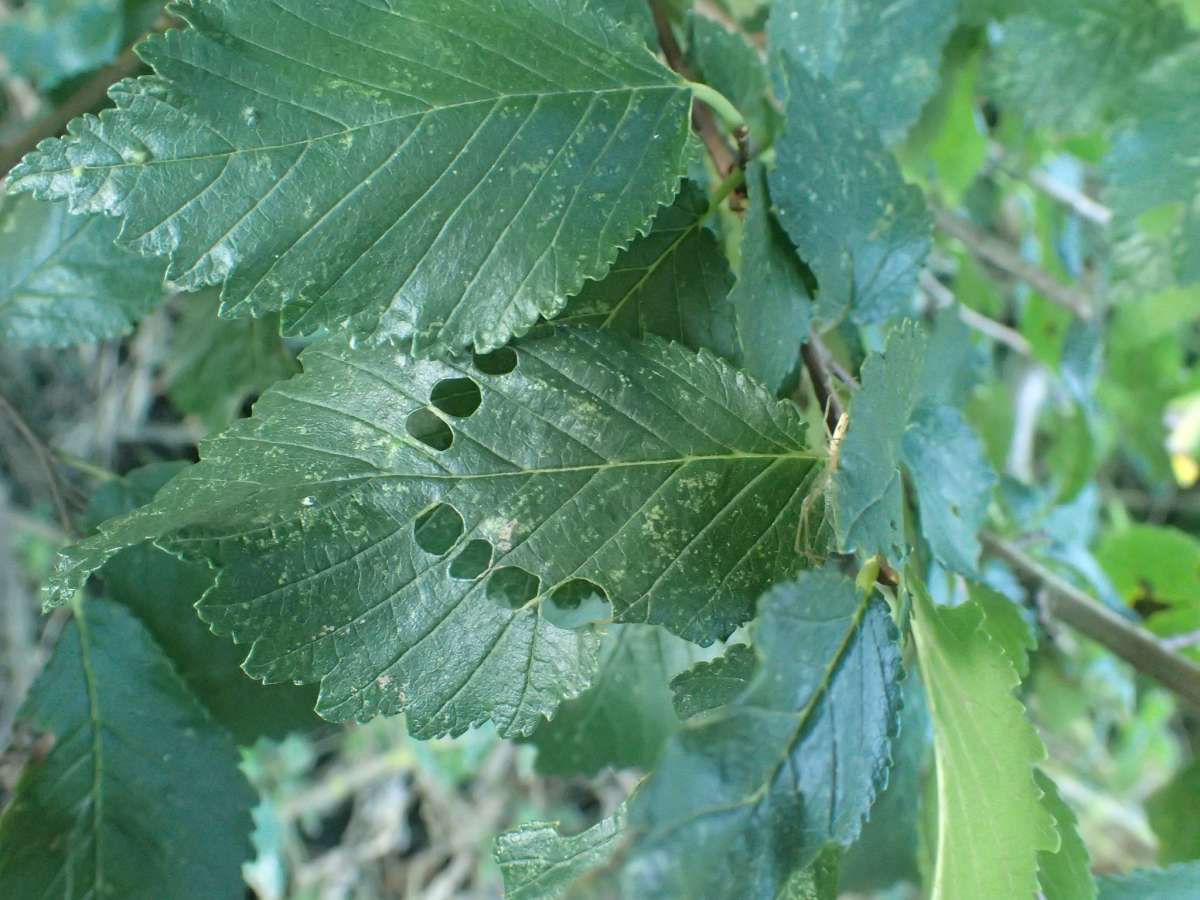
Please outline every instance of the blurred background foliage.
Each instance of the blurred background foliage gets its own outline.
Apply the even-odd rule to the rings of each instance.
[[[1200,146],[1200,0],[964,0],[943,56],[940,87],[896,152],[908,177],[926,188],[942,224],[915,312],[953,308],[972,331],[967,410],[1001,479],[991,512],[1002,533],[1035,537],[1027,549],[1121,614],[1146,625],[1176,650],[1200,660],[1200,217],[1196,148]],[[486,727],[457,740],[411,741],[400,718],[344,729],[287,719],[287,699],[246,699],[280,715],[272,737],[243,736],[243,767],[262,794],[247,882],[260,898],[488,897],[501,892],[489,845],[494,834],[523,821],[552,819],[576,831],[613,812],[676,722],[669,697],[638,676],[652,669],[671,676],[695,660],[690,651],[628,628],[610,644],[601,681],[525,744],[505,745]],[[10,795],[22,764],[39,753],[38,736],[13,725],[16,709],[62,624],[60,614],[41,617],[35,595],[60,543],[139,491],[140,466],[195,460],[198,441],[247,411],[260,390],[295,371],[299,343],[280,341],[271,322],[217,319],[215,296],[153,296],[127,323],[125,337],[61,349],[27,349],[4,343],[21,327],[0,315],[0,742],[0,807]],[[1050,751],[1045,767],[1076,816],[1098,872],[1200,859],[1200,720],[1105,650],[1044,618],[1038,589],[995,560],[984,570],[988,585],[1017,604],[1038,640],[1025,686],[1030,711]],[[124,51],[136,36],[163,23],[160,5],[144,0],[0,0],[0,143],[11,142],[87,94],[98,69],[137,66]],[[846,890],[884,897],[910,897],[929,863],[928,720],[917,690],[913,690],[891,786],[844,865]],[[737,28],[742,53],[762,46],[763,0],[695,2],[692,53],[709,54]],[[112,572],[110,588],[153,629],[154,615],[202,590],[176,560],[139,547],[136,571],[165,566],[174,596],[145,599]],[[825,335],[831,351],[849,369],[883,341],[883,328],[843,328]],[[1016,275],[1021,262],[1051,276],[1081,302],[1112,311],[1083,320]],[[650,27],[640,0],[597,0],[639,28]],[[946,574],[932,583],[939,600],[954,603],[965,587]],[[580,745],[568,725],[572,715],[593,722],[592,739]],[[0,219],[10,231],[24,212],[5,199]],[[214,654],[201,633],[183,653]],[[744,110],[753,122],[771,120],[765,108]]]

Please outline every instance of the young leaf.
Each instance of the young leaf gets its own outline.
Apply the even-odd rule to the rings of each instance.
[[[747,215],[742,248],[742,269],[731,298],[736,311],[737,325],[742,347],[742,366],[774,391],[780,392],[796,372],[800,362],[801,345],[808,339],[813,308],[802,265],[790,240],[771,213],[766,169],[756,161],[748,168],[747,177],[751,207]]]
[[[214,724],[175,673],[149,635],[127,611],[103,600],[85,601],[62,634],[50,662],[33,689],[23,712],[35,728],[51,733],[56,741],[46,760],[29,768],[19,783],[14,801],[0,820],[0,883],[8,900],[36,900],[52,895],[76,900],[95,897],[196,900],[235,900],[246,893],[239,866],[250,854],[252,792],[238,768],[238,756],[230,738]]]
[[[563,837],[553,824],[535,823],[500,835],[495,842],[495,858],[502,872],[507,900],[558,900],[570,897],[600,897],[606,895],[594,889],[597,877],[603,878],[605,870],[621,846],[625,828],[625,812],[622,806],[617,812],[581,834],[570,837]]]
[[[189,689],[217,721],[228,730],[240,746],[250,746],[262,736],[281,738],[293,731],[311,731],[322,722],[313,712],[317,698],[315,689],[287,684],[264,686],[248,677],[240,668],[246,652],[211,632],[193,609],[214,581],[214,572],[204,563],[182,560],[151,544],[143,544],[120,552],[100,570],[107,598],[131,611],[168,658]],[[97,523],[131,511],[149,502],[158,490],[185,467],[185,462],[145,466],[106,484],[94,496],[88,510],[88,518]]]
[[[1052,127],[1062,132],[1082,132],[1097,128],[1116,112],[1126,109],[1130,84],[1139,75],[1186,40],[1187,31],[1178,8],[1152,0],[1133,4],[1118,0],[1045,0],[1024,14],[1006,20],[992,61],[992,87],[1001,105],[1013,107],[1035,125]],[[1173,95],[1180,99],[1177,86]]]
[[[69,198],[74,211],[122,216],[121,242],[143,253],[170,256],[169,279],[187,290],[224,282],[224,310],[231,315],[280,310],[286,334],[306,334],[346,324],[362,335],[413,334],[419,352],[450,350],[470,343],[489,351],[561,309],[568,297],[607,271],[619,249],[673,196],[689,156],[690,89],[651,56],[636,35],[579,0],[424,0],[333,3],[326,0],[198,0],[174,9],[191,27],[152,37],[138,51],[159,75],[120,83],[109,92],[118,108],[73,122],[66,138],[45,142],[12,173],[11,185],[42,197]]]
[[[638,239],[621,254],[604,280],[588,284],[556,321],[571,324],[583,324],[609,329],[635,337],[652,334],[674,340],[694,349],[706,348],[736,364],[741,356],[733,307],[728,300],[734,279],[717,238],[708,227],[710,208],[706,195],[694,182],[686,180],[674,204],[660,211],[648,235]]]
[[[781,58],[801,62],[813,76],[828,80],[839,100],[860,110],[864,118],[890,145],[902,139],[938,86],[942,48],[955,25],[958,0],[927,0],[898,4],[890,0],[778,0],[772,10],[768,28],[770,54],[777,67]]]
[[[21,345],[59,346],[100,341],[127,334],[134,324],[154,308],[163,297],[163,264],[120,251],[113,243],[119,230],[117,224],[101,216],[78,217],[69,215],[64,203],[41,203],[32,198],[0,198],[0,341]]]
[[[563,332],[468,362],[419,361],[395,347],[366,350],[333,340],[305,352],[306,373],[263,394],[252,417],[204,445],[204,461],[176,478],[146,506],[65,553],[50,596],[62,598],[118,550],[150,539],[212,562],[221,570],[199,609],[216,630],[254,645],[244,668],[263,681],[322,682],[319,713],[337,721],[405,711],[412,734],[458,733],[491,717],[506,735],[527,734],[555,705],[585,688],[595,667],[596,639],[586,624],[574,630],[553,625],[543,607],[564,592],[588,586],[610,606],[612,620],[661,624],[699,643],[725,637],[751,616],[757,593],[798,567],[794,543],[804,499],[817,473],[817,455],[806,449],[801,414],[713,357],[658,340],[634,342],[605,332]]]
[[[198,416],[210,431],[219,430],[237,418],[246,399],[295,373],[299,368],[280,340],[278,316],[231,321],[219,318],[214,297],[189,298],[182,318],[174,329],[166,375],[168,396],[181,412]]]
[[[542,723],[531,737],[538,749],[537,770],[551,775],[593,774],[606,767],[651,769],[666,742],[679,726],[668,682],[704,654],[701,649],[654,626],[627,625],[611,627],[601,649],[599,670],[591,687],[578,697],[562,704],[551,721]]]
[[[974,602],[955,608],[936,608],[923,584],[910,574],[909,583],[914,599],[913,628],[922,678],[927,690],[933,720],[937,766],[938,824],[937,856],[931,900],[955,900],[962,897],[997,900],[1035,895],[1040,852],[1056,853],[1060,846],[1052,815],[1044,807],[1034,779],[1034,766],[1046,755],[1042,743],[1013,692],[1020,682],[1013,666],[985,629],[983,610]]]
[[[680,719],[686,720],[703,712],[707,712],[729,704],[744,693],[753,678],[758,660],[753,648],[745,644],[734,644],[721,656],[711,661],[702,662],[673,679],[670,686],[674,694],[674,708]]]
[[[895,159],[859,115],[825,81],[813,77],[800,62],[785,56],[782,65],[787,87],[787,126],[777,147],[778,163],[769,175],[770,190],[778,218],[819,283],[822,319],[831,319],[848,313],[854,322],[862,324],[886,320],[904,311],[915,291],[917,278],[931,247],[931,221],[920,190],[904,182]]]
[[[926,334],[911,321],[892,331],[883,354],[871,357],[863,367],[862,388],[851,405],[849,425],[840,446],[838,467],[832,482],[836,532],[842,549],[901,560],[907,555],[903,526],[902,465],[912,477],[920,510],[922,532],[936,557],[945,565],[965,574],[974,574],[980,549],[977,534],[985,517],[995,480],[980,443],[958,410],[942,403],[934,388],[957,365],[941,352],[933,352]]]
[[[1056,829],[1061,839],[1060,848],[1055,852],[1042,851],[1038,858],[1038,876],[1041,895],[1047,900],[1095,900],[1097,893],[1096,883],[1091,873],[1091,858],[1079,834],[1075,814],[1059,794],[1054,782],[1040,770],[1035,770],[1035,780],[1043,795],[1042,803],[1054,819]]]
[[[688,720],[669,744],[656,769],[629,802],[628,822],[636,834],[621,876],[626,896],[775,898],[795,870],[811,863],[827,843],[851,844],[888,774],[890,741],[896,732],[900,701],[901,660],[891,619],[884,602],[861,595],[849,578],[829,570],[808,573],[765,594],[754,631],[758,670],[746,691],[731,704]]]
[[[1200,862],[1189,862],[1162,869],[1150,869],[1138,870],[1124,876],[1111,876],[1099,879],[1099,900],[1194,900],[1197,886],[1200,882]]]

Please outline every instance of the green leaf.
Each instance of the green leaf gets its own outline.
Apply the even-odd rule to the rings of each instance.
[[[742,269],[731,298],[736,311],[738,331],[741,339],[743,368],[778,393],[788,384],[798,369],[802,344],[808,339],[813,309],[803,267],[789,238],[771,214],[766,169],[756,161],[747,170],[750,201],[742,247]]]
[[[229,737],[212,722],[146,632],[124,608],[98,599],[84,603],[67,626],[22,712],[34,728],[51,733],[56,740],[48,757],[26,770],[0,823],[0,883],[8,900],[37,900],[51,895],[66,898],[118,897],[133,900],[218,900],[245,896],[239,867],[250,855],[252,790],[238,769],[237,751]]]
[[[1099,900],[1194,900],[1197,884],[1200,884],[1200,862],[1189,862],[1162,869],[1148,869],[1136,871],[1124,876],[1106,877],[1099,880]]]
[[[148,543],[121,551],[99,571],[107,597],[131,611],[167,656],[192,693],[233,736],[239,745],[249,746],[262,736],[280,738],[293,731],[309,731],[321,723],[313,711],[317,701],[316,690],[288,685],[263,686],[240,670],[246,652],[222,637],[215,636],[199,618],[194,607],[214,582],[214,572],[204,563],[184,561]],[[87,510],[92,521],[100,521],[130,512],[151,501],[155,493],[187,464],[147,465],[101,487]]]
[[[220,430],[238,417],[246,400],[260,393],[272,384],[294,375],[299,367],[280,341],[278,316],[272,315],[265,318],[229,321],[218,317],[216,304],[211,297],[190,297],[182,317],[173,332],[166,375],[168,396],[180,411],[198,417],[210,431]]]
[[[556,321],[605,328],[635,337],[651,334],[679,341],[692,349],[706,348],[735,363],[740,359],[737,325],[729,296],[734,280],[716,235],[707,227],[711,214],[707,196],[694,182],[686,181],[674,204],[660,211],[649,234],[638,239],[621,254],[605,279],[587,285]]]
[[[1153,67],[1130,89],[1136,113],[1118,133],[1103,168],[1108,185],[1107,198],[1123,227],[1130,229],[1145,219],[1160,218],[1164,224],[1148,235],[1156,259],[1167,262],[1176,279],[1185,285],[1200,282],[1200,163],[1190,151],[1200,140],[1200,127],[1193,116],[1180,116],[1179,110],[1195,108],[1200,101],[1200,53],[1194,45]]]
[[[903,686],[903,705],[899,733],[892,743],[893,762],[886,787],[877,800],[859,838],[843,855],[841,869],[841,889],[858,895],[884,891],[903,881],[919,884],[918,855],[923,786],[929,779],[932,760],[932,734],[924,687],[914,672],[909,672]]]
[[[26,198],[0,198],[0,341],[21,345],[60,346],[104,340],[130,333],[132,326],[158,304],[163,296],[163,264],[122,252],[113,244],[119,230],[117,224],[101,216],[79,217],[68,215],[65,204],[40,202]]]
[[[975,601],[956,608],[935,608],[924,586],[910,572],[908,580],[914,599],[913,628],[922,678],[927,690],[934,725],[939,813],[936,868],[932,888],[932,900],[956,900],[965,896],[981,900],[1002,900],[1035,895],[1039,854],[1057,852],[1060,845],[1052,816],[1041,803],[1041,793],[1034,782],[1034,766],[1046,755],[1042,743],[1013,692],[1020,682],[1012,663],[983,626],[985,613]]]
[[[1038,646],[1032,630],[1023,617],[1017,605],[1007,597],[991,589],[973,583],[969,587],[970,597],[980,608],[984,614],[984,627],[988,636],[1000,648],[1020,679],[1024,680],[1030,672],[1029,656]]]
[[[285,334],[307,334],[341,325],[371,337],[413,333],[418,352],[440,352],[470,344],[489,351],[563,308],[567,298],[606,272],[618,252],[674,194],[689,157],[690,89],[650,55],[637,36],[579,0],[423,0],[340,3],[325,0],[197,0],[175,9],[192,27],[149,38],[138,51],[159,75],[122,82],[109,91],[118,108],[73,122],[68,137],[45,142],[12,173],[11,187],[71,201],[73,210],[122,216],[122,242],[143,253],[170,256],[169,280],[188,290],[224,282],[224,313],[234,316],[280,310]]]
[[[847,313],[859,325],[895,317],[910,306],[919,274],[931,247],[931,221],[920,190],[904,182],[894,157],[848,104],[825,82],[811,76],[802,64],[785,56],[783,66],[787,86],[786,129],[777,147],[778,163],[770,174],[770,192],[779,220],[819,282],[820,318],[830,320]]]
[[[780,58],[801,63],[813,75],[831,83],[837,99],[860,110],[866,122],[879,131],[888,144],[901,140],[938,86],[942,49],[956,22],[958,0],[927,0],[897,5],[893,0],[779,0],[773,7],[768,28],[769,52],[778,67]],[[784,63],[781,76],[790,80],[789,70]]]
[[[891,332],[884,353],[870,357],[862,369],[862,387],[851,404],[848,428],[840,445],[839,463],[832,482],[835,527],[840,547],[846,552],[860,551],[869,556],[879,554],[898,562],[908,555],[904,527],[902,465],[913,479],[921,515],[921,530],[935,556],[946,566],[969,575],[975,571],[980,549],[977,534],[984,521],[995,481],[981,443],[958,411],[939,401],[946,395],[946,376],[960,367],[952,354],[960,352],[939,339],[932,343],[916,323],[906,322]]]
[[[1184,531],[1170,527],[1136,524],[1123,529],[1107,531],[1097,552],[1098,559],[1119,595],[1132,607],[1144,606],[1150,614],[1164,607],[1190,607],[1200,609],[1200,541]]]
[[[1045,0],[1027,13],[1006,20],[992,60],[991,81],[999,103],[1017,109],[1030,123],[1064,132],[1085,132],[1103,125],[1116,112],[1128,108],[1129,88],[1138,75],[1187,39],[1180,11],[1151,0],[1134,4],[1120,0]]]
[[[0,51],[13,72],[37,83],[44,89],[51,88],[68,78],[100,67],[112,61],[121,49],[125,29],[124,0],[31,0],[15,12],[9,11],[0,23]]]
[[[593,774],[606,767],[650,769],[654,764],[667,740],[680,725],[673,704],[669,681],[704,654],[701,649],[655,626],[612,626],[601,648],[599,670],[591,687],[577,698],[563,703],[550,721],[541,724],[531,738],[538,749],[537,770],[550,775]]]
[[[1200,793],[1200,759],[1193,759],[1191,764],[1177,772],[1170,780],[1151,795],[1145,803],[1146,814],[1159,844],[1159,861],[1165,864],[1183,862],[1200,858],[1200,819],[1195,814],[1195,802]]]
[[[1053,781],[1038,769],[1034,778],[1043,795],[1042,803],[1053,818],[1062,843],[1056,852],[1042,851],[1039,855],[1039,883],[1042,896],[1047,900],[1095,900],[1097,893],[1096,883],[1091,873],[1091,858],[1079,834],[1076,816],[1060,795]]]
[[[639,342],[589,330],[563,332],[485,357],[455,363],[415,359],[398,348],[354,349],[339,340],[312,347],[303,355],[306,373],[263,394],[252,417],[204,445],[204,461],[176,478],[146,506],[65,553],[50,593],[61,600],[117,550],[150,540],[219,566],[216,584],[200,604],[201,615],[220,632],[252,645],[245,671],[266,682],[322,682],[318,712],[336,721],[404,712],[413,735],[456,733],[491,717],[506,736],[529,733],[542,716],[586,687],[595,669],[596,637],[587,621],[658,623],[697,643],[726,637],[751,616],[758,593],[799,566],[794,546],[803,501],[817,473],[817,455],[806,449],[801,413],[717,360],[656,339]],[[570,628],[554,625],[550,612],[579,587],[590,588],[605,609]]]
[[[769,82],[766,66],[757,49],[740,34],[729,30],[722,24],[704,15],[693,12],[687,19],[689,59],[703,82],[712,86],[731,101],[745,117],[751,133],[756,140],[765,143],[773,130],[775,115],[768,100]]]
[[[723,655],[713,660],[700,663],[673,679],[670,686],[674,694],[674,708],[680,720],[687,720],[701,713],[711,711],[731,703],[744,693],[753,678],[758,660],[754,648],[744,644],[736,644],[729,647]]]
[[[734,703],[688,720],[668,745],[658,766],[630,801],[627,819],[637,834],[622,876],[625,897],[775,898],[795,870],[812,862],[828,842],[851,844],[888,774],[890,742],[899,722],[901,663],[896,634],[884,602],[860,595],[849,578],[828,570],[803,574],[797,581],[778,586],[764,596],[754,634],[759,670],[749,687]]]
[[[503,876],[506,900],[556,900],[567,897],[597,897],[605,895],[589,888],[589,876],[602,871],[612,860],[624,837],[625,815],[623,806],[615,814],[582,833],[571,837],[563,837],[553,824],[536,823],[500,835],[495,842],[495,857]]]

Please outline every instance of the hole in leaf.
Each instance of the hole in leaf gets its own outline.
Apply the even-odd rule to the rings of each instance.
[[[473,540],[466,545],[450,564],[449,573],[452,578],[463,580],[475,580],[484,574],[491,566],[493,551],[491,544],[484,540]]]
[[[477,369],[485,374],[496,376],[508,374],[515,370],[518,360],[516,352],[512,348],[504,347],[487,354],[475,354],[474,363]]]
[[[413,527],[415,541],[425,552],[438,556],[445,554],[457,543],[465,530],[464,521],[456,509],[448,504],[439,504],[418,517],[415,521]]]
[[[541,606],[543,617],[552,624],[562,629],[577,629],[597,622],[611,620],[613,608],[604,589],[593,582],[581,579],[573,579],[558,586]]]
[[[540,579],[532,574],[518,567],[504,567],[494,571],[487,582],[486,593],[489,600],[506,609],[515,610],[524,606],[536,597],[540,590]]]
[[[434,387],[431,393],[431,402],[440,410],[449,415],[461,418],[469,417],[480,408],[482,400],[480,387],[471,378],[457,378],[440,380]]]
[[[406,422],[406,428],[410,436],[436,451],[444,451],[450,448],[453,442],[453,433],[449,426],[438,416],[426,407],[415,411],[409,416]]]

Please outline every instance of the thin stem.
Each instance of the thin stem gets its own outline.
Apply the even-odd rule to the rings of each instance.
[[[730,131],[735,133],[746,128],[747,124],[742,114],[732,102],[716,89],[701,82],[689,81],[688,84],[696,99],[708,105],[722,122]]]
[[[693,102],[693,126],[706,147],[714,165],[722,178],[730,175],[738,166],[738,158],[725,139],[712,108],[699,96]],[[659,43],[668,66],[689,82],[694,82],[695,77],[675,36],[667,11],[659,0],[649,0]]]
[[[1011,328],[983,315],[960,302],[951,291],[928,270],[923,270],[919,276],[919,283],[922,290],[937,308],[955,308],[961,321],[970,328],[998,343],[1007,346],[1019,355],[1031,358],[1033,353],[1032,345],[1023,335]]]
[[[820,339],[815,334],[802,346],[802,356],[812,384],[815,398],[824,415],[829,434],[835,434],[844,414],[844,408],[834,389],[827,365],[828,353]]]
[[[0,393],[0,412],[4,412],[11,420],[20,436],[32,449],[43,471],[60,523],[67,534],[73,533],[73,524],[63,496],[59,479],[53,464],[53,453],[29,426],[19,412],[4,396]]]
[[[981,538],[990,551],[1004,559],[1025,575],[1041,583],[1048,595],[1048,611],[1056,618],[1099,643],[1134,667],[1139,672],[1153,679],[1176,694],[1195,710],[1200,711],[1200,666],[1175,653],[1154,635],[1116,614],[1039,563],[1014,544],[993,534],[984,533]]]
[[[934,212],[938,227],[948,234],[962,242],[973,254],[1033,287],[1048,300],[1068,310],[1082,320],[1087,321],[1094,317],[1091,300],[1085,295],[1071,286],[1064,284],[1042,269],[1026,260],[1007,243],[983,231],[967,220],[944,209],[934,207]]]

